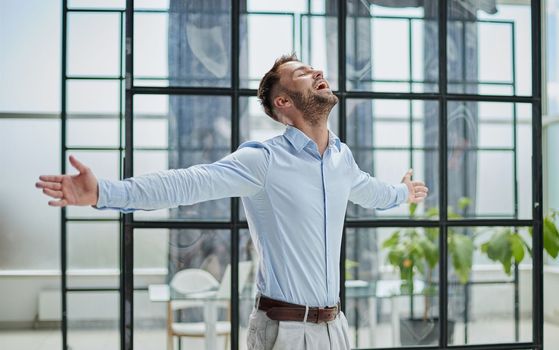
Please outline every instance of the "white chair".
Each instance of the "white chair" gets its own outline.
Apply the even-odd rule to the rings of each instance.
[[[208,272],[200,269],[186,269],[178,272],[174,275],[170,283],[171,292],[177,292],[188,296],[189,300],[171,300],[168,302],[167,319],[167,350],[174,350],[174,336],[178,337],[179,344],[182,337],[205,337],[206,328],[205,322],[175,322],[174,317],[174,312],[180,310],[204,307],[204,298],[208,298],[214,296],[220,283]],[[220,329],[224,325],[221,325],[218,334],[228,336],[231,329]],[[229,324],[229,322],[223,322],[223,324]],[[197,301],[195,298],[201,298]]]
[[[182,270],[175,274],[170,284],[171,289],[182,294],[188,295],[188,300],[171,300],[168,305],[167,335],[168,333],[167,350],[173,350],[174,346],[174,336],[178,337],[180,343],[182,337],[205,337],[207,333],[207,327],[215,327],[215,336],[226,336],[225,349],[228,349],[228,343],[231,330],[231,325],[229,320],[223,321],[217,321],[217,308],[227,308],[228,317],[230,313],[231,265],[227,265],[221,284],[207,271],[199,269],[188,269]],[[175,322],[173,319],[173,313],[178,310],[204,307],[204,322]],[[252,268],[252,261],[239,262],[239,291],[242,291]]]

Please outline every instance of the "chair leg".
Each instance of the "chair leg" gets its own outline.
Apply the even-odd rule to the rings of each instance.
[[[167,332],[167,350],[174,350],[174,340],[172,328],[173,318],[173,311],[171,307],[171,303],[167,301],[167,326],[166,324]]]
[[[168,333],[167,336],[167,350],[174,350],[174,338],[172,334]]]

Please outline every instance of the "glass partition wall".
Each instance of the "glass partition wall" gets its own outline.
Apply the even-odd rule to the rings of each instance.
[[[67,2],[63,5],[62,108],[62,172],[68,170],[67,155],[72,153],[96,170],[99,177],[115,179],[216,161],[249,139],[262,141],[283,132],[283,127],[264,114],[255,97],[259,80],[278,56],[295,51],[301,60],[323,70],[340,101],[330,114],[330,127],[351,149],[360,168],[385,181],[397,183],[409,168],[431,188],[429,198],[417,207],[406,205],[387,211],[366,210],[350,203],[347,210],[341,261],[341,301],[350,325],[351,347],[372,349],[409,348],[542,349],[542,258],[540,60],[540,1],[458,1],[352,0],[264,1],[248,0]],[[208,339],[173,336],[169,323],[201,324],[209,314],[202,304],[191,310],[175,310],[163,299],[157,299],[156,288],[175,283],[177,273],[188,268],[209,272],[222,305],[211,315],[217,327],[212,347],[244,350],[248,316],[252,309],[257,263],[241,201],[231,198],[166,210],[140,211],[128,214],[71,207],[62,211],[62,345],[80,349],[90,327],[102,328],[107,337],[91,337],[88,346],[116,349],[206,348]],[[511,259],[510,247],[500,252],[499,240],[520,242],[525,255],[521,262]],[[85,301],[97,307],[98,322],[84,322],[76,308]],[[72,278],[72,272],[86,270],[103,278]],[[494,261],[494,248],[505,262]]]

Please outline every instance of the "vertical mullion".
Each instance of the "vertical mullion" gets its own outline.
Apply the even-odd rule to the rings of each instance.
[[[123,38],[124,34],[125,13],[121,11],[119,14],[119,80],[119,139],[118,143],[119,151],[119,179],[123,178],[123,124],[123,104],[124,106],[122,90],[123,92],[123,83],[124,67],[123,63],[124,47],[124,42]]]
[[[518,163],[517,156],[518,151],[517,140],[517,126],[518,122],[517,117],[517,104],[513,102],[513,181],[514,218],[518,220],[518,174],[517,167]],[[515,319],[514,327],[515,341],[519,342],[520,336],[520,327],[519,323],[520,315],[520,307],[519,274],[519,264],[515,262],[514,267],[514,321]],[[512,92],[513,96],[516,96],[516,75],[515,42],[516,38],[515,33],[515,26],[513,21],[510,25],[511,27],[511,37],[512,59]],[[514,230],[516,233],[519,229],[515,227]]]
[[[121,273],[121,350],[133,350],[133,344],[133,255],[133,214],[124,214],[124,226],[123,235],[121,241],[121,253],[122,251],[121,264],[122,268]],[[124,170],[124,179],[133,176],[133,85],[133,25],[134,7],[133,0],[127,0],[126,4],[125,51],[125,80],[126,84],[125,101],[125,147]]]
[[[307,51],[308,55],[309,56],[304,59],[308,62],[308,64],[312,65],[312,22],[312,5],[311,0],[307,0],[307,29],[308,27],[307,36]],[[306,16],[303,14],[301,14],[301,18],[302,17]],[[302,33],[302,26],[300,29]]]
[[[232,153],[240,144],[239,97],[239,78],[240,37],[240,0],[233,0],[231,12],[231,85],[233,92],[231,98],[231,114],[232,118],[231,137],[231,149]],[[239,252],[239,198],[235,197],[231,199],[231,258],[231,315],[231,350],[238,350],[239,346],[239,287],[238,274]]]
[[[67,88],[66,90],[67,74],[67,21],[68,11],[67,0],[62,0],[62,24],[61,33],[62,37],[61,44],[61,98],[61,151],[60,155],[61,169],[62,174],[66,174],[66,121],[67,117],[66,100]],[[67,259],[67,226],[66,208],[62,207],[61,210],[60,222],[61,226],[60,239],[61,290],[61,318],[62,340],[62,346],[63,350],[68,349],[67,338]]]
[[[543,219],[542,156],[542,149],[541,138],[542,134],[541,111],[541,22],[542,12],[541,1],[537,0],[531,1],[531,29],[532,51],[532,96],[535,100],[532,104],[532,147],[533,151],[532,164],[532,173],[533,233],[532,237],[533,251],[533,281],[532,292],[533,322],[532,326],[533,338],[533,342],[536,349],[543,349],[543,327],[544,323],[543,314],[543,245],[542,243]]]
[[[346,20],[347,2],[343,0],[338,0],[338,76],[339,104],[338,116],[339,118],[339,136],[342,142],[346,142],[346,135],[347,131],[346,122]],[[345,276],[346,244],[346,228],[344,224],[341,246],[340,259],[340,300],[342,310],[345,310]]]
[[[439,244],[440,250],[439,273],[439,319],[440,325],[439,346],[443,349],[447,349],[448,337],[448,326],[447,321],[448,317],[447,313],[448,309],[448,292],[447,288],[448,284],[447,278],[448,270],[447,230],[448,226],[448,217],[447,208],[448,204],[447,183],[448,178],[447,159],[447,50],[447,8],[446,2],[439,2],[438,14],[439,28],[438,38],[439,44],[439,149],[439,210],[440,214],[439,223]]]
[[[410,17],[407,22],[408,22],[408,60],[409,68],[408,66],[409,81],[408,79],[410,93],[413,92],[413,46],[412,42],[413,37],[412,24],[413,23]],[[408,149],[409,153],[409,160],[410,168],[414,168],[413,153],[414,140],[413,135],[413,100],[408,100],[409,122],[409,145]]]
[[[125,55],[123,38],[124,34],[125,16],[125,12],[120,12],[119,16],[120,20],[119,35],[119,43],[120,47],[119,54],[119,179],[122,179],[124,174],[123,163],[123,80],[123,71],[125,67],[123,65],[123,55]],[[120,349],[126,349],[124,338],[124,307],[125,303],[124,294],[124,253],[124,235],[123,214],[119,213],[119,266],[120,270],[119,281],[119,298],[120,302],[119,309],[120,339]]]

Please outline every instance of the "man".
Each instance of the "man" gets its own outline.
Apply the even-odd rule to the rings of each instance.
[[[412,170],[406,173],[401,184],[393,186],[380,182],[359,169],[349,149],[327,127],[328,115],[338,100],[320,71],[300,62],[294,54],[280,57],[261,80],[258,95],[266,113],[275,120],[287,125],[285,133],[264,142],[245,142],[235,152],[213,164],[199,165],[184,169],[164,171],[119,181],[97,180],[90,170],[71,155],[70,162],[79,171],[78,175],[41,176],[37,185],[46,194],[57,199],[49,202],[50,206],[88,205],[125,211],[174,207],[225,197],[242,196],[252,239],[260,257],[257,279],[258,297],[249,322],[248,349],[302,350],[349,349],[348,323],[339,309],[339,266],[343,223],[348,200],[365,207],[385,209],[396,206],[403,202],[418,203],[426,197],[428,190],[423,182],[411,180]]]

